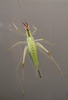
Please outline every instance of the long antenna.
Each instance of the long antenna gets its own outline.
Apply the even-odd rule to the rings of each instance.
[[[21,11],[23,18],[26,24],[27,24],[27,23],[23,14],[23,13],[19,0],[17,0]]]
[[[4,11],[10,15],[11,16],[15,18],[19,21],[25,25],[25,23],[24,23],[16,17],[8,12],[4,9],[0,7],[0,9]]]

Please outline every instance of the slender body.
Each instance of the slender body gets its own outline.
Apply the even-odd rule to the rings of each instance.
[[[23,88],[23,96],[24,94],[25,89],[24,84],[24,67],[25,59],[27,51],[28,49],[31,58],[33,62],[34,63],[37,70],[40,78],[41,78],[41,75],[39,65],[39,60],[37,46],[42,49],[48,54],[51,59],[55,64],[59,71],[59,72],[65,76],[68,76],[66,74],[62,73],[62,72],[59,67],[58,65],[50,53],[43,45],[38,42],[39,41],[44,41],[49,44],[52,45],[56,45],[54,44],[53,44],[48,41],[44,39],[38,39],[34,40],[33,36],[32,36],[37,30],[35,26],[34,25],[33,23],[33,28],[35,29],[31,34],[30,28],[26,21],[24,19],[25,23],[24,23],[14,16],[12,17],[14,17],[21,22],[22,22],[25,27],[26,34],[20,31],[14,23],[10,20],[9,20],[13,25],[16,29],[18,31],[24,35],[28,36],[27,37],[27,41],[20,41],[15,44],[9,48],[6,49],[10,49],[14,47],[19,44],[26,44],[27,42],[27,44],[24,49],[23,55],[22,68],[22,74]],[[0,7],[0,9],[6,12],[10,15],[12,16],[12,15]],[[17,0],[21,11],[22,11],[21,8],[19,1],[20,0]]]
[[[39,68],[39,60],[37,47],[34,39],[31,35],[30,37],[27,38],[27,44],[29,53],[32,60],[35,65],[36,68],[38,72],[40,78],[41,78],[41,74]]]
[[[38,55],[37,47],[35,41],[33,37],[28,37],[27,40],[28,50],[31,58],[35,65],[38,71],[39,68],[39,64]]]

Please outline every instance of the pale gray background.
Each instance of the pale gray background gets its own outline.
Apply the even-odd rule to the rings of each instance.
[[[37,78],[36,74],[35,69],[33,70],[32,66],[35,67],[32,62],[27,53],[25,65],[25,88],[26,88],[24,97],[22,97],[22,59],[20,62],[20,60],[22,56],[25,45],[19,45],[15,47],[10,50],[5,49],[9,47],[10,47],[14,44],[19,41],[25,41],[27,37],[19,35],[21,33],[17,32],[17,31],[9,21],[10,18],[17,26],[21,31],[25,32],[24,27],[18,20],[11,16],[6,13],[0,9],[0,100],[68,100],[68,76],[67,77],[60,74],[54,63],[45,56],[39,51],[39,59],[41,71],[43,76],[42,75],[42,79]],[[52,46],[43,42],[41,42],[50,52],[60,67],[63,73],[67,74],[68,75],[68,2],[55,2],[58,0],[52,0],[53,2],[42,0],[28,1],[30,0],[20,0],[23,12],[24,15],[26,20],[30,26],[32,32],[34,30],[32,27],[33,22],[34,22],[36,27],[37,27],[37,31],[35,35],[34,36],[35,39],[43,38],[51,42],[51,43],[55,43],[57,44],[56,46]],[[9,12],[13,15],[17,17],[21,20],[24,21],[22,17],[22,15],[19,8],[17,0],[0,0],[0,7],[4,8],[5,10]],[[18,66],[20,66],[17,74],[16,75],[15,68]],[[20,81],[19,81],[17,76],[21,77],[20,78]]]

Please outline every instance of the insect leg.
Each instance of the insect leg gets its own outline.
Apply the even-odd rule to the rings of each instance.
[[[14,26],[16,29],[18,31],[24,35],[26,35],[26,34],[20,31],[14,23],[10,20],[9,20]]]
[[[34,25],[34,24],[33,22],[33,27],[35,30],[31,33],[34,34],[37,30],[37,29]]]
[[[24,84],[24,66],[25,58],[27,51],[27,46],[25,46],[23,54],[23,58],[22,67],[22,75],[23,87],[23,96],[24,94],[25,89]]]
[[[22,41],[18,42],[9,48],[6,49],[10,49],[16,46],[17,45],[23,43],[21,44],[26,43],[28,42],[25,41]]]
[[[44,41],[49,44],[51,45],[55,45],[57,44],[53,44],[48,41],[44,39],[37,39],[34,41]]]
[[[49,55],[54,63],[55,63],[60,73],[64,75],[64,76],[68,76],[66,74],[62,73],[62,72],[59,67],[58,65],[48,50],[43,47],[43,45],[42,45],[38,42],[36,42],[36,45],[41,48],[48,54],[49,54]]]

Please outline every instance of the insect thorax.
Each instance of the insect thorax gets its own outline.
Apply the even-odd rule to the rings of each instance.
[[[28,30],[26,31],[27,37],[31,37],[32,35],[30,30]]]

